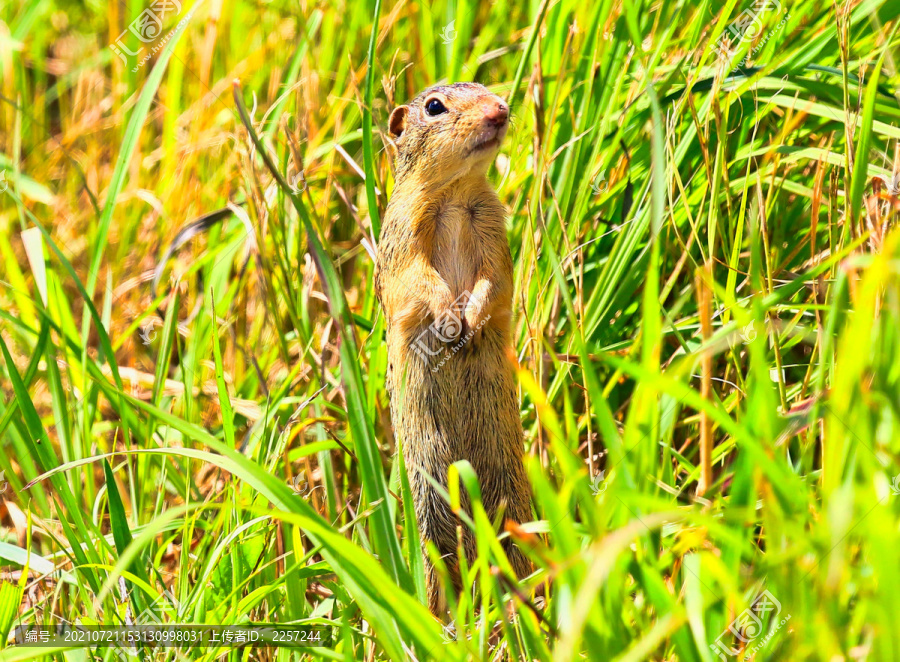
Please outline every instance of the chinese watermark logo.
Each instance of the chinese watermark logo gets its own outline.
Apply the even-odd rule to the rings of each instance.
[[[748,344],[754,341],[757,337],[757,332],[754,325],[754,322],[751,321],[742,329],[741,334],[741,339],[744,344]]]
[[[8,183],[6,179],[6,169],[0,171],[0,193],[7,191],[8,187]]]
[[[477,296],[468,291],[464,291],[442,314],[438,316],[430,326],[417,337],[412,346],[413,350],[427,363],[435,356],[443,355],[439,363],[432,368],[432,373],[436,371],[469,342],[482,327],[491,319],[490,314],[481,320],[476,328],[465,329],[466,310],[470,309],[476,316],[481,310],[484,304]],[[433,348],[437,339],[437,348]],[[449,349],[444,345],[450,345]]]
[[[456,626],[454,621],[450,621],[450,622],[442,625],[442,638],[445,644],[449,644],[457,640],[457,631]]]
[[[714,45],[714,49],[718,54],[720,58],[726,59],[735,51],[739,43],[754,41],[762,32],[764,14],[774,11],[783,12],[783,6],[779,0],[757,0],[752,8],[746,9],[733,21],[726,28]],[[774,28],[752,49],[753,53],[759,51],[765,44],[784,24],[790,16],[789,12],[778,25]],[[743,66],[746,62],[746,58],[739,65]]]
[[[442,41],[445,45],[450,44],[456,39],[457,33],[455,29],[455,21],[456,20],[452,21],[443,28],[440,34]]]
[[[179,603],[172,593],[164,589],[158,598],[133,619],[133,623],[126,617],[126,626],[141,626],[146,625],[155,626],[164,624],[166,612],[174,609],[176,615],[179,609]],[[113,643],[115,657],[124,662],[139,659],[150,661],[151,657],[149,653],[143,652],[131,641],[122,641]],[[124,590],[124,581],[120,585],[123,601],[127,600]]]
[[[290,183],[290,188],[296,195],[305,191],[307,187],[307,183],[305,179],[304,173],[300,172],[300,173],[295,174]]]
[[[594,496],[598,496],[604,493],[607,489],[608,485],[608,481],[605,480],[605,471],[601,471],[591,479],[591,489]]]
[[[148,347],[152,341],[156,339],[156,333],[154,330],[155,324],[153,318],[149,318],[141,325],[139,333],[143,344]]]
[[[128,34],[134,35],[139,41],[148,46],[150,51],[140,59],[131,71],[135,72],[141,67],[158,51],[167,43],[178,29],[192,17],[193,9],[160,41],[164,20],[169,16],[177,16],[183,10],[180,0],[154,0],[150,7],[142,12],[136,19],[132,21],[127,30],[123,31],[109,48],[128,66],[130,57],[138,58],[144,50],[144,45],[133,51],[126,46],[124,41]],[[148,45],[158,41],[150,49]]]
[[[893,477],[890,488],[891,493],[896,496],[900,496],[900,474]],[[2,480],[2,473],[0,473],[0,480]]]
[[[164,590],[155,601],[151,604],[135,618],[135,625],[158,625],[163,623],[166,612],[174,608],[177,613],[179,607],[177,599],[171,592]]]
[[[310,496],[315,490],[320,489],[324,490],[324,486],[320,485],[313,486],[304,476],[297,475],[288,482],[295,495],[300,496],[301,498]]]
[[[591,184],[591,188],[596,196],[606,192],[608,190],[609,186],[606,180],[605,171],[601,171],[595,180]]]
[[[759,651],[784,625],[791,617],[790,614],[778,621],[778,617],[782,610],[781,604],[767,589],[755,598],[751,606],[736,617],[722,634],[716,639],[714,644],[709,644],[711,650],[718,655],[720,660],[726,660],[730,657],[735,657],[745,650],[745,659]],[[771,611],[776,626],[764,637],[760,638],[763,632],[764,625],[763,621]],[[738,645],[737,649],[731,647],[726,641],[734,639]]]

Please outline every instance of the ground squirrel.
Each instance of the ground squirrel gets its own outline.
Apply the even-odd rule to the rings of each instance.
[[[396,182],[385,217],[375,270],[375,290],[386,316],[389,363],[387,382],[394,427],[402,441],[418,522],[424,540],[431,541],[445,558],[457,591],[460,587],[456,559],[458,517],[423,474],[446,486],[450,464],[468,459],[478,476],[487,513],[493,520],[499,512],[518,523],[531,521],[530,487],[523,465],[523,439],[513,369],[510,331],[513,282],[512,262],[505,229],[505,211],[485,174],[507,130],[509,111],[504,101],[479,84],[461,83],[429,88],[407,104],[393,110],[388,128],[396,146]],[[426,554],[426,580],[430,609],[436,614],[446,609],[446,598]],[[520,578],[531,571],[530,561],[514,544],[506,540],[506,554]],[[474,536],[463,526],[465,551],[470,560],[475,556]]]

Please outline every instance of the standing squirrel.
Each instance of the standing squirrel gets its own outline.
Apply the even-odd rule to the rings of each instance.
[[[387,208],[376,262],[375,289],[386,318],[389,363],[387,381],[393,423],[402,443],[418,523],[424,540],[432,542],[446,561],[456,592],[461,590],[457,559],[457,526],[462,523],[425,475],[446,489],[450,464],[467,459],[479,478],[484,508],[492,521],[499,513],[519,524],[532,520],[530,485],[523,464],[524,443],[512,363],[511,333],[513,268],[505,227],[505,210],[485,175],[507,131],[509,110],[504,101],[479,84],[459,83],[429,88],[391,113],[388,127],[397,149],[395,187]],[[436,614],[446,610],[447,601],[434,568],[425,553],[425,576],[430,609]],[[508,539],[503,542],[509,561],[520,578],[532,572],[530,560]],[[463,545],[469,562],[476,556],[474,534],[463,524]],[[467,499],[463,505],[471,515]]]

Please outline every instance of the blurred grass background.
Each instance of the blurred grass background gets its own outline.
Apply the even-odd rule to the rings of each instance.
[[[900,186],[896,2],[726,2],[451,2],[113,1],[0,0],[0,421],[3,504],[0,514],[0,636],[18,622],[120,623],[154,604],[165,622],[205,624],[269,621],[326,626],[333,645],[318,649],[168,651],[159,659],[484,659],[717,660],[729,647],[737,660],[900,660],[900,477],[900,249],[894,227]],[[392,181],[385,129],[390,109],[436,81],[480,81],[510,101],[514,122],[490,176],[507,208],[515,274],[515,335],[521,407],[538,522],[513,532],[496,531],[474,501],[479,561],[464,568],[466,592],[443,625],[424,608],[418,540],[388,411],[384,327],[372,288],[373,254]],[[515,535],[537,564],[536,575],[518,585],[498,550],[499,535]],[[4,649],[0,658],[113,659],[110,651]],[[750,9],[755,30],[723,59],[714,47]],[[143,42],[127,28],[153,6],[167,11],[159,31]],[[780,606],[763,614],[752,605],[765,590]],[[478,493],[464,465],[450,483]],[[240,119],[236,97],[246,105],[252,138]],[[741,623],[746,645],[727,628]]]

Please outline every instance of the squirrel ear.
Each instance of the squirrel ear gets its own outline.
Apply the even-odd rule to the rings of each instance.
[[[407,105],[401,105],[393,110],[389,119],[389,128],[390,132],[395,138],[401,136],[405,128],[406,119],[409,109]]]

